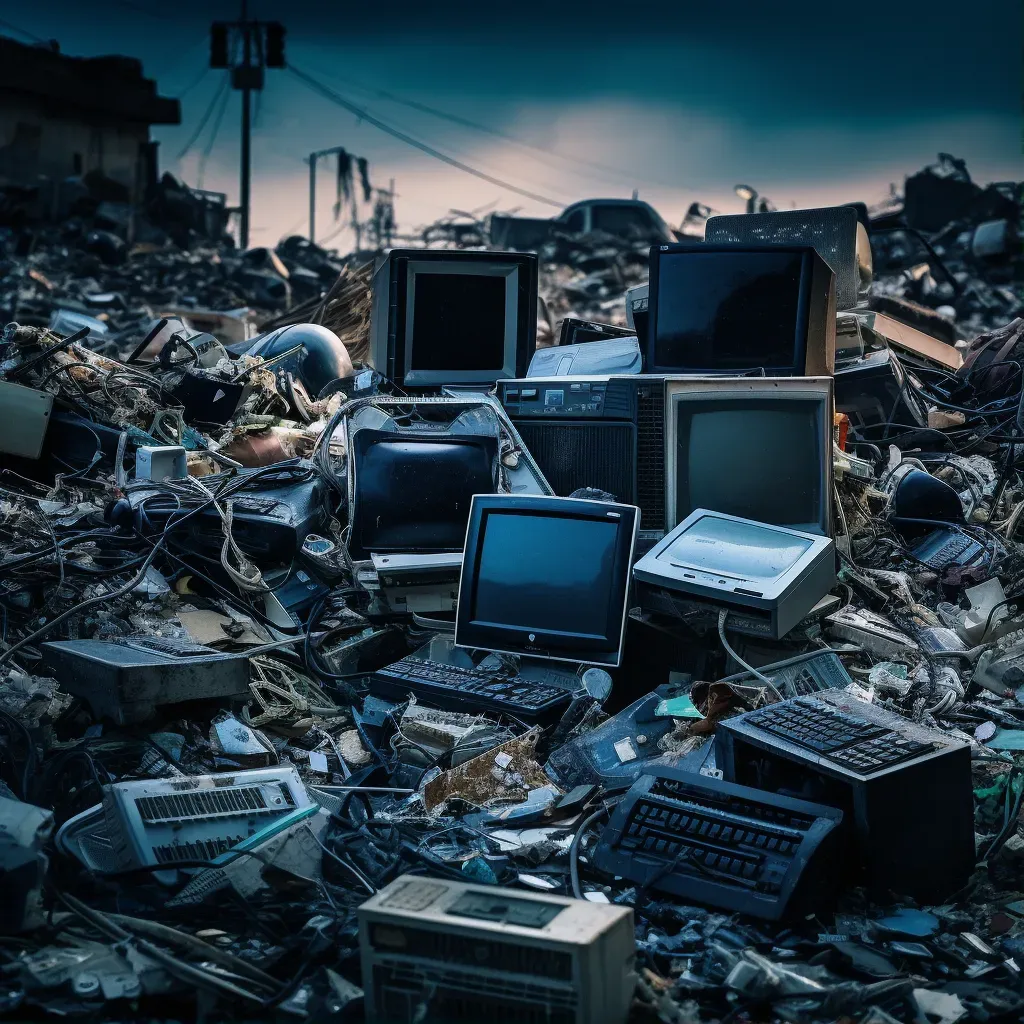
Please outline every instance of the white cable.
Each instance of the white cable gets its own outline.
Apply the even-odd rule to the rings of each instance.
[[[730,645],[726,637],[725,626],[729,612],[728,609],[723,608],[720,612],[718,622],[718,631],[720,640],[725,650],[737,664],[760,680],[773,694],[777,700],[783,700],[782,696],[769,678],[741,658]]]

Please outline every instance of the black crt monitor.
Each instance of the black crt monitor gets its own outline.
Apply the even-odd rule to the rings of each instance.
[[[494,492],[498,446],[497,437],[482,435],[459,435],[421,436],[362,428],[353,435],[350,458],[352,503],[349,551],[357,559],[369,558],[371,553],[436,553],[462,550],[473,494]]]
[[[416,249],[396,249],[379,258],[374,271],[369,355],[375,368],[400,387],[413,390],[437,390],[444,385],[469,384],[492,385],[496,380],[523,376],[536,346],[538,263],[536,254]]]
[[[456,619],[456,646],[546,659],[615,667],[621,664],[633,552],[640,514],[635,506],[567,498],[479,495],[473,499],[466,539]]]
[[[835,274],[811,246],[696,244],[652,246],[646,352],[646,372],[656,374],[739,374],[761,368],[767,376],[812,376],[832,373],[834,365],[836,302]]]
[[[823,536],[831,536],[833,381],[829,377],[753,378],[717,378],[666,379],[665,434],[666,527],[670,530],[698,508]]]

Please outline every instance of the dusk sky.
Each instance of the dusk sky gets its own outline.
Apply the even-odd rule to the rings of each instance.
[[[965,158],[976,181],[1022,179],[1022,8],[1018,0],[811,3],[806,1],[677,3],[669,13],[647,4],[474,0],[392,0],[378,4],[308,0],[250,0],[250,16],[286,23],[288,62],[397,130],[480,170],[561,204],[590,196],[630,196],[634,187],[675,226],[694,199],[727,213],[741,210],[732,186],[747,182],[783,208],[856,200],[879,202],[890,187],[944,151]],[[200,0],[0,0],[0,32],[23,40],[56,38],[66,54],[87,55],[120,52],[139,58],[164,95],[182,98],[182,126],[156,129],[164,169],[237,200],[240,99],[230,93],[219,122],[217,104],[195,144],[179,159],[228,73],[207,70],[209,21],[239,17],[240,3]],[[468,175],[400,142],[313,92],[290,71],[268,71],[254,132],[252,243],[273,244],[284,233],[307,232],[307,170],[303,158],[312,150],[341,145],[367,159],[375,186],[396,179],[399,230],[411,231],[451,210],[487,207],[544,217],[558,210]],[[333,232],[334,164],[324,162],[319,181],[318,238]],[[491,129],[487,132],[400,103],[409,100]],[[347,250],[353,239],[345,229],[330,243]]]

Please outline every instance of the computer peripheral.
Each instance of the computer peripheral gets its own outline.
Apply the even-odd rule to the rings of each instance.
[[[680,769],[660,767],[640,777],[617,806],[591,858],[595,867],[608,874],[619,876],[642,888],[654,888],[685,900],[774,921],[808,912],[820,913],[834,899],[842,874],[842,812],[838,809],[778,795]]]
[[[243,700],[250,696],[248,654],[225,654],[206,646],[164,637],[136,637],[117,641],[77,640],[44,643],[41,647],[45,663],[61,681],[63,689],[87,702],[95,715],[121,724],[137,722],[152,717],[157,708],[197,700]]]
[[[831,378],[708,378],[668,379],[665,383],[665,481],[666,529],[672,528],[698,508],[831,537],[833,400]]]
[[[559,334],[559,338],[557,347],[561,348],[615,338],[636,337],[636,331],[631,327],[622,327],[597,322],[587,321],[572,317],[565,317],[562,321]]]
[[[370,679],[370,691],[380,698],[403,702],[412,694],[422,703],[444,710],[510,716],[532,725],[537,722],[549,723],[557,719],[573,699],[572,691],[512,675],[409,656],[376,671]]]
[[[497,379],[523,376],[536,346],[538,260],[536,254],[458,250],[394,249],[379,257],[374,268],[369,352],[373,366],[398,387],[408,390],[438,389],[445,384],[493,384]]]
[[[367,1020],[401,1024],[450,1024],[455,1021],[497,1021],[527,1024],[626,1024],[636,982],[632,909],[525,890],[503,890],[443,878],[403,875],[358,908],[359,937]]]
[[[931,531],[914,543],[909,549],[912,557],[932,569],[940,572],[953,565],[964,566],[983,566],[986,562],[985,546],[964,530],[958,530],[951,527],[941,527]]]
[[[721,721],[716,732],[716,760],[726,780],[841,808],[854,840],[857,867],[873,891],[893,891],[926,901],[941,901],[966,883],[974,864],[973,794],[969,743],[937,730],[925,728],[842,690],[829,690],[809,696],[794,698]]]
[[[641,349],[638,340],[633,336],[611,338],[580,344],[539,349],[532,358],[526,374],[527,378],[623,374],[629,375],[641,373],[643,368]]]
[[[927,409],[908,379],[908,372],[894,353],[885,349],[865,354],[862,358],[837,365],[834,377],[836,411],[848,415],[852,429],[862,432],[867,428],[876,428],[891,424],[906,428],[926,427],[928,423]],[[873,431],[867,439],[878,436]],[[900,430],[893,429],[894,436]]]
[[[641,509],[640,542],[651,543],[665,534],[665,378],[642,375],[619,377],[540,378],[497,382],[497,397],[556,494],[567,497],[581,487],[597,487]]]
[[[663,755],[658,742],[674,729],[675,723],[670,716],[658,716],[656,712],[663,699],[659,693],[649,693],[598,726],[552,750],[545,767],[546,774],[565,789],[587,784],[599,784],[611,789],[625,789],[635,779],[649,770],[651,760]]]
[[[350,438],[349,471],[351,498],[349,551],[354,559],[367,559],[372,552],[405,552],[428,553],[461,551],[473,494],[494,492],[497,469],[498,438],[490,435],[469,435],[444,432],[414,434],[364,428],[355,431]]]
[[[650,287],[647,282],[627,290],[625,298],[626,316],[627,327],[631,328],[645,348],[648,335],[649,315],[649,297]]]
[[[552,660],[614,667],[620,664],[623,646],[631,565],[640,511],[635,506],[567,498],[477,494],[472,498],[456,616],[455,643],[460,647]]]
[[[830,689],[840,689],[850,685],[852,680],[839,658],[834,653],[823,651],[813,657],[800,660],[790,665],[768,670],[764,673],[780,693],[786,697],[804,696]]]
[[[191,861],[211,861],[262,832],[268,835],[298,812],[315,813],[317,807],[305,789],[294,766],[279,767],[213,775],[151,779],[115,783],[104,788],[103,812],[113,860],[121,871],[152,865],[173,865]]]
[[[718,606],[725,610],[751,610],[768,619],[772,638],[779,639],[796,626],[835,585],[835,559],[833,542],[828,538],[697,508],[637,563],[633,570],[640,607],[647,607],[646,590],[666,590]]]
[[[658,245],[651,248],[649,316],[645,365],[648,373],[675,374],[736,374],[759,369],[769,376],[810,376],[831,374],[834,367],[836,312],[835,274],[810,245],[735,245],[705,242],[696,244]]]
[[[462,551],[450,553],[422,554],[405,553],[371,554],[382,596],[389,609],[396,614],[427,614],[439,612],[454,612],[457,606],[458,592],[462,561]]]
[[[829,636],[858,645],[877,658],[900,658],[915,650],[918,646],[912,637],[898,629],[886,618],[866,608],[857,609],[845,607],[826,617],[825,628]]]
[[[858,219],[856,210],[846,205],[815,209],[715,216],[707,221],[704,238],[707,243],[729,243],[747,245],[811,245],[836,275],[836,299],[838,310],[852,309],[870,285],[873,274],[873,264],[869,237],[865,228]]]

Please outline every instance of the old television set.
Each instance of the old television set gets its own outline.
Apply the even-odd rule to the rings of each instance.
[[[827,377],[757,378],[705,378],[665,380],[665,484],[666,528],[671,530],[698,508],[823,536],[831,536],[833,381]]]
[[[830,374],[834,367],[836,312],[835,274],[811,246],[696,244],[652,246],[649,309],[646,344],[646,372],[654,374],[741,374],[759,370],[768,376],[809,376]]]
[[[349,551],[355,559],[367,559],[374,553],[438,553],[462,550],[473,494],[494,492],[498,447],[497,438],[489,435],[421,434],[400,433],[363,428],[353,433],[349,463],[351,504]]]
[[[639,512],[633,505],[565,498],[477,494],[473,500],[466,537],[456,620],[455,645],[543,659],[614,667],[620,664],[625,634],[627,600]]]
[[[378,371],[404,390],[439,390],[443,385],[464,384],[492,385],[499,379],[523,376],[536,345],[538,266],[536,254],[440,250],[394,249],[379,258],[374,268],[370,339],[370,360]]]

